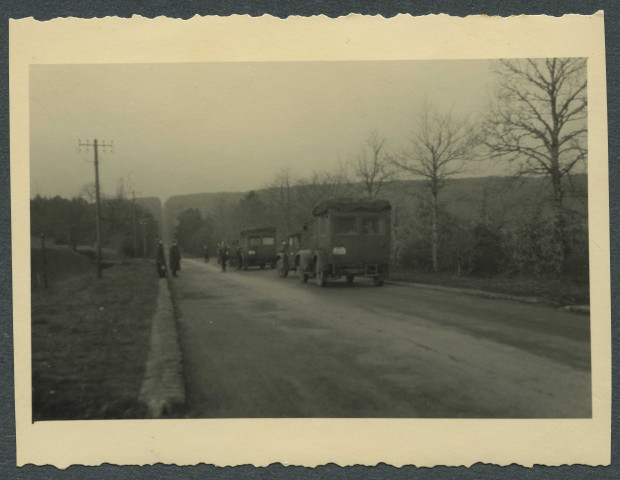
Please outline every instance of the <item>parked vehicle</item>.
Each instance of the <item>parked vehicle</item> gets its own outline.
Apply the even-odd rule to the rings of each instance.
[[[301,231],[295,232],[288,234],[286,239],[282,244],[276,258],[276,268],[277,272],[280,277],[287,277],[290,271],[294,271],[298,269],[299,265],[300,251],[307,249],[308,235],[307,226]]]
[[[237,269],[241,268],[242,262],[241,249],[239,240],[234,240],[229,243],[228,249],[229,251],[229,258],[228,263],[231,268],[237,268]]]
[[[355,199],[333,199],[324,201],[313,209],[313,219],[309,229],[310,237],[309,248],[300,250],[298,259],[300,278],[305,283],[312,275],[319,286],[324,286],[328,278],[339,278],[344,276],[348,283],[353,283],[355,275],[372,278],[375,285],[380,287],[389,275],[390,241],[390,217],[391,205],[387,200]]]
[[[265,227],[245,230],[240,233],[240,238],[238,248],[235,255],[237,259],[235,263],[237,268],[247,270],[248,267],[257,266],[262,269],[268,264],[274,269],[276,265],[276,246],[275,242],[276,236],[276,231],[274,227]]]

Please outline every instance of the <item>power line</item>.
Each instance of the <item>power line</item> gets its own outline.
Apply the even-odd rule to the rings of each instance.
[[[100,193],[99,178],[98,147],[105,149],[109,147],[113,154],[113,144],[112,140],[109,144],[104,143],[98,143],[97,139],[94,139],[92,144],[88,140],[84,143],[78,140],[78,151],[81,151],[81,147],[85,147],[87,152],[89,147],[93,147],[94,151],[95,180],[96,188],[96,231],[97,253],[97,278],[102,278],[102,255],[101,232],[100,222],[101,218]]]

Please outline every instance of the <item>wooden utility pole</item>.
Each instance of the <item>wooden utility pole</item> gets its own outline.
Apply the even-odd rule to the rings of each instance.
[[[133,210],[132,216],[133,232],[133,254],[134,258],[137,257],[137,238],[136,219],[136,215],[135,192],[132,188]]]
[[[101,219],[100,190],[99,179],[98,156],[98,147],[104,148],[109,148],[113,149],[113,144],[111,141],[109,144],[103,143],[98,144],[97,139],[94,139],[93,143],[91,144],[86,141],[86,143],[78,142],[78,148],[83,147],[89,148],[93,146],[94,152],[95,178],[96,184],[96,231],[97,253],[97,278],[102,278],[102,254],[101,233],[101,229],[100,225]]]
[[[131,178],[132,171],[128,173],[127,189],[131,191],[132,195],[133,205],[132,215],[133,233],[133,254],[134,258],[138,257],[137,248],[138,241],[137,236],[136,213],[136,195],[135,186]]]

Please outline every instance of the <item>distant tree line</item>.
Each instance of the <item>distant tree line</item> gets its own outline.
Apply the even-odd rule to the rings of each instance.
[[[87,198],[79,197],[68,199],[57,196],[50,198],[38,196],[30,200],[31,236],[45,234],[47,239],[59,245],[67,245],[74,249],[89,247],[94,248],[96,243],[95,212],[95,204]],[[144,206],[119,196],[115,198],[102,198],[101,203],[101,230],[102,246],[112,249],[116,253],[127,256],[144,256],[146,247],[146,255],[152,255],[154,241],[159,235],[159,222]],[[134,218],[135,220],[135,237],[134,234]]]
[[[278,241],[282,241],[287,233],[300,228],[310,220],[310,213],[314,205],[324,198],[336,196],[355,195],[355,189],[347,183],[342,175],[323,172],[318,172],[309,177],[293,181],[286,169],[278,176],[277,180],[265,188],[257,191],[248,191],[238,202],[226,202],[223,197],[218,198],[214,207],[203,213],[197,208],[189,208],[181,212],[177,217],[177,224],[174,230],[174,236],[178,241],[184,252],[201,256],[205,244],[214,248],[220,242],[230,243],[238,239],[241,230],[270,226],[276,227],[278,234]]]
[[[180,215],[177,235],[187,248],[199,254],[202,244],[237,238],[241,229],[266,225],[275,226],[280,236],[299,229],[308,221],[313,206],[324,198],[349,196],[384,197],[392,202],[392,260],[394,267],[477,276],[508,274],[541,276],[566,275],[588,280],[587,178],[587,130],[586,63],[584,59],[501,60],[493,65],[498,80],[489,106],[482,118],[461,117],[427,102],[422,103],[407,149],[393,150],[384,136],[374,130],[352,159],[330,172],[322,171],[297,179],[285,168],[263,189],[249,192],[237,203],[221,203],[207,212],[189,210]],[[514,176],[480,179],[463,179],[474,171],[481,160],[498,162],[514,172]]]

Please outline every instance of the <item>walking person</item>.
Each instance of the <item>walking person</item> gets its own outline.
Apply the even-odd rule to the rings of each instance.
[[[204,255],[205,263],[209,263],[209,252],[208,247],[205,243],[204,248]]]
[[[158,239],[158,244],[156,250],[156,266],[157,272],[160,278],[166,277],[166,270],[167,270],[163,244],[161,239]]]
[[[180,261],[181,257],[179,248],[176,240],[174,240],[171,247],[169,251],[169,256],[170,268],[174,277],[177,277],[177,271],[181,271]]]

